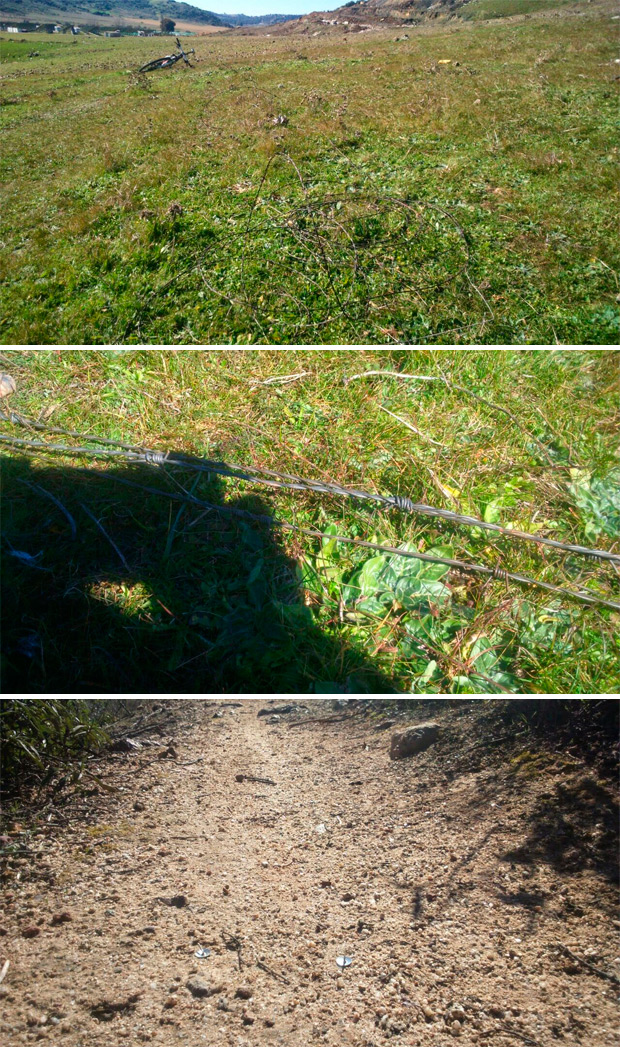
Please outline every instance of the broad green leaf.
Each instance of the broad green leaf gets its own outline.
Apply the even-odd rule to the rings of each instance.
[[[491,675],[498,665],[499,661],[498,655],[490,641],[487,637],[480,637],[473,643],[468,656],[468,660],[472,663],[473,671],[481,672],[487,675]]]
[[[433,563],[417,559],[400,557],[393,555],[388,561],[383,577],[386,584],[396,585],[399,579],[406,577],[414,577],[430,581],[435,581],[445,576],[451,570],[448,565]],[[449,546],[434,546],[427,550],[428,555],[450,558],[453,554]],[[400,547],[404,550],[418,552],[417,548],[412,542]]]
[[[247,584],[249,585],[256,581],[259,577],[262,571],[263,567],[263,559],[259,558],[253,568],[247,580]]]
[[[342,568],[334,564],[323,569],[322,573],[325,578],[330,582],[332,586],[340,587],[342,580],[343,572],[344,574],[343,568]]]
[[[408,558],[392,555],[386,561],[385,568],[382,579],[385,585],[394,588],[401,577],[406,576],[413,577],[417,576],[420,571],[422,564],[420,560],[413,558]],[[408,543],[400,548],[404,550],[418,551],[416,546],[411,543]]]
[[[450,693],[469,694],[479,693],[482,689],[480,687],[474,684],[473,680],[466,676],[457,676],[452,681],[450,688]]]
[[[313,624],[313,619],[311,610],[303,604],[285,604],[280,601],[274,601],[274,606],[278,609],[282,616],[284,622],[292,625],[298,628],[310,628]]]
[[[337,543],[334,539],[322,538],[322,558],[327,559],[332,557],[337,547]],[[325,534],[334,535],[340,533],[336,524],[330,524],[324,528]]]
[[[424,615],[423,617],[413,620],[408,620],[405,625],[405,630],[407,635],[424,643],[434,643],[438,640],[436,620],[430,615]]]
[[[613,470],[606,478],[594,477],[587,470],[571,469],[572,482],[569,487],[576,504],[582,512],[585,522],[585,531],[588,536],[593,538],[602,532],[614,538],[620,537],[620,470]]]
[[[488,523],[498,523],[501,521],[500,504],[500,500],[493,500],[486,504],[483,516],[484,521]]]
[[[433,677],[435,673],[438,668],[438,663],[434,660],[430,660],[427,665],[423,673],[418,679],[417,684],[423,684],[428,683]]]
[[[421,572],[420,573],[420,577],[423,581],[428,582],[439,580],[449,573],[450,568],[446,565],[440,564],[425,563]]]
[[[373,596],[365,597],[356,604],[356,610],[372,614],[383,616],[386,609],[387,603],[391,602],[391,594],[384,594],[383,599]]]
[[[402,579],[395,589],[395,596],[399,603],[407,610],[413,610],[429,602],[442,607],[450,601],[450,592],[444,584],[438,581],[419,579]]]
[[[400,653],[405,657],[428,656],[427,649],[439,646],[442,642],[438,633],[439,626],[435,619],[429,614],[422,617],[407,621],[405,625],[405,637],[399,646]]]
[[[321,593],[323,591],[318,573],[314,564],[308,557],[303,559],[300,569],[300,579],[303,587],[313,592]]]
[[[348,583],[342,587],[341,594],[343,602],[348,606],[353,603],[362,596],[360,587],[358,583],[359,577],[359,570],[353,576]]]
[[[377,589],[387,587],[386,583],[381,584],[380,580],[386,565],[386,560],[384,556],[378,555],[366,561],[358,575],[356,581],[361,591],[362,595],[367,596],[376,595]]]

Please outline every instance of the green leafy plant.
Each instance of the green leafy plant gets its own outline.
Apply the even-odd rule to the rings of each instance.
[[[421,560],[404,558],[394,554],[390,555],[379,554],[366,561],[360,569],[356,571],[343,589],[342,597],[345,603],[360,611],[379,614],[391,606],[412,610],[432,605],[437,608],[450,602],[450,589],[440,580],[448,574],[450,567],[440,564],[428,563]],[[449,557],[452,550],[442,546],[429,549],[428,554]],[[418,551],[414,543],[406,543],[400,548],[404,551]]]
[[[605,477],[597,476],[585,469],[571,469],[572,482],[568,487],[585,520],[585,532],[588,538],[592,539],[603,533],[615,538],[620,536],[620,470],[614,470]]]
[[[519,689],[519,682],[512,672],[508,672],[509,664],[506,654],[507,645],[498,631],[490,634],[472,633],[471,615],[461,613],[442,620],[429,615],[416,619],[409,618],[404,625],[405,636],[400,645],[400,653],[414,660],[431,658],[414,684],[416,690],[446,690],[452,693],[500,693],[504,691],[512,692]]]
[[[0,736],[3,789],[9,792],[17,790],[20,784],[36,781],[41,786],[49,783],[59,770],[73,768],[75,777],[79,776],[79,768],[74,767],[81,762],[87,752],[102,745],[108,739],[105,730],[93,717],[93,711],[85,700],[5,699],[0,702]]]

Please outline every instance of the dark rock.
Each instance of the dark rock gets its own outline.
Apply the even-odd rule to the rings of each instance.
[[[21,933],[24,938],[33,938],[37,936],[41,933],[39,927],[33,926],[28,926],[23,929]]]
[[[169,745],[166,749],[161,751],[158,755],[158,759],[165,759],[169,758],[173,759],[177,759],[177,753],[173,746]]]
[[[69,912],[64,911],[53,915],[50,921],[51,926],[58,926],[68,922],[72,922],[72,917]]]
[[[170,898],[160,897],[157,900],[168,906],[179,908],[182,908],[188,905],[188,898],[184,895],[178,895]],[[168,850],[163,848],[158,851],[158,854],[169,854]]]
[[[135,1011],[136,1005],[140,998],[140,993],[130,995],[126,1000],[116,1002],[112,1002],[105,1000],[98,1003],[91,1007],[91,1014],[97,1021],[112,1021],[116,1014],[129,1014]]]
[[[211,995],[211,988],[205,980],[197,976],[190,977],[186,983],[186,987],[193,996],[197,998],[204,998]]]
[[[197,998],[205,998],[214,995],[223,991],[223,986],[211,986],[202,978],[196,975],[189,978],[186,983],[186,987],[191,994]]]
[[[248,1000],[252,997],[253,993],[252,989],[246,986],[241,986],[237,988],[235,993],[235,997],[245,1000]]]
[[[439,725],[434,722],[426,722],[393,734],[391,739],[390,754],[390,759],[399,759],[414,755],[425,750],[436,741],[439,731]]]
[[[397,722],[392,719],[388,719],[381,722],[375,726],[374,730],[386,730],[392,727]]]
[[[112,743],[109,747],[111,752],[126,753],[133,753],[141,749],[141,744],[129,738],[123,738],[125,739],[120,739]]]

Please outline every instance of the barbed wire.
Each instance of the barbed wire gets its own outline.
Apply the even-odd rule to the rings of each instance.
[[[259,522],[274,530],[287,531],[327,541],[335,541],[389,555],[443,565],[459,571],[481,575],[506,583],[511,582],[524,586],[532,586],[581,603],[590,606],[597,606],[620,611],[620,602],[605,599],[588,590],[579,592],[506,570],[497,566],[493,567],[441,556],[368,541],[339,534],[334,534],[280,520],[269,515],[256,513],[233,506],[214,504],[187,492],[183,495],[132,481],[114,474],[95,471],[95,475],[101,478],[110,478],[115,482],[158,496],[162,496],[186,504],[192,504],[205,509]],[[92,474],[91,470],[79,468],[78,472]]]
[[[131,464],[146,464],[158,467],[175,467],[217,475],[279,489],[309,492],[377,503],[385,508],[442,519],[452,524],[479,528],[513,539],[522,540],[557,549],[563,552],[582,555],[616,564],[620,563],[620,555],[606,550],[567,543],[522,531],[414,501],[402,494],[386,495],[323,481],[305,479],[297,475],[266,469],[253,465],[239,466],[172,451],[164,451],[51,426],[27,419],[16,413],[0,411],[0,419],[18,425],[103,445],[102,449],[21,439],[8,434],[0,434],[0,444],[43,453],[82,457],[115,458]]]

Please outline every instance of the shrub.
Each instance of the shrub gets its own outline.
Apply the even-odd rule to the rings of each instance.
[[[107,733],[93,717],[94,711],[85,700],[77,699],[54,700],[38,699],[13,699],[0,701],[0,780],[3,793],[16,793],[21,786],[35,783],[41,786],[47,784],[59,769],[68,768],[82,761],[87,753],[107,741]]]

